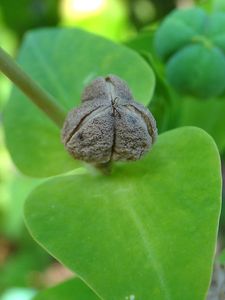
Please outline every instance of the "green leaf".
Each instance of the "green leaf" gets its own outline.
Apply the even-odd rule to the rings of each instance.
[[[34,187],[41,183],[41,180],[32,178],[25,177],[20,174],[15,173],[13,177],[8,179],[6,187],[7,196],[8,196],[6,204],[5,219],[4,225],[3,229],[4,235],[11,239],[21,238],[21,233],[24,227],[23,217],[22,212],[23,214],[23,207],[24,201],[27,196]]]
[[[168,84],[164,78],[164,68],[162,64],[159,60],[155,53],[153,44],[156,26],[149,29],[141,31],[136,37],[126,42],[127,46],[141,54],[143,58],[147,61],[153,70],[155,75],[156,80],[154,93],[149,107],[156,120],[158,131],[160,133],[168,129],[168,122],[171,116],[171,103],[172,91]]]
[[[162,64],[158,56],[155,51],[154,43],[155,33],[157,28],[155,24],[154,26],[152,26],[148,29],[142,31],[133,38],[125,42],[125,45],[134,50],[144,57],[145,59],[153,69],[154,73],[159,73],[164,75],[163,65]]]
[[[115,74],[127,81],[136,99],[144,104],[148,104],[152,96],[154,88],[154,76],[152,70],[144,60],[135,52],[123,46],[118,45],[108,40],[81,30],[75,29],[44,29],[29,33],[24,40],[19,57],[19,62],[24,69],[43,87],[56,98],[63,108],[67,111],[74,107],[79,105],[82,91],[85,86],[97,76],[110,74]],[[60,130],[19,91],[14,88],[5,110],[4,121],[8,148],[17,167],[24,173],[33,176],[38,176],[43,177],[57,174],[68,171],[77,167],[79,163],[73,160],[66,152],[60,140]]]
[[[217,262],[224,266],[225,264],[225,250],[224,248],[217,258]]]
[[[80,280],[76,278],[67,281],[54,287],[48,289],[41,292],[35,297],[34,296],[33,300],[63,300],[61,299],[70,300],[99,300],[99,299],[95,293],[89,288]]]
[[[214,4],[213,7],[214,10],[217,11],[222,12],[220,11],[225,12],[225,2],[222,0],[214,0],[213,3]]]
[[[144,52],[142,51],[151,52],[149,51],[153,52],[154,51],[153,44],[155,32],[155,27],[147,30],[144,30],[139,33],[133,38],[125,42],[126,45],[132,49],[138,52]]]
[[[196,0],[196,3],[198,7],[202,8],[208,12],[212,12],[213,4],[215,1],[216,0]]]
[[[190,125],[199,127],[203,129],[209,133],[214,139],[218,147],[220,152],[225,151],[225,124],[224,120],[225,110],[225,99],[216,98],[205,101],[200,101],[197,99],[190,97],[182,97],[181,100],[179,96],[175,96],[179,99],[175,99],[177,106],[180,107],[178,119],[179,119],[177,126],[190,126]]]
[[[93,289],[103,300],[140,300],[144,299],[165,300],[176,300],[205,299],[211,273],[220,208],[221,190],[220,159],[214,141],[200,128],[184,127],[160,135],[151,153],[142,160],[134,163],[116,165],[111,176],[84,174],[80,176],[66,176],[54,178],[36,188],[27,199],[25,206],[25,217],[27,225],[34,238],[54,256],[69,267]]]

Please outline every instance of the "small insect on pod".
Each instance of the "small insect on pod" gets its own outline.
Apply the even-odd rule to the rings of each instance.
[[[82,96],[82,102],[81,106],[70,111],[65,121],[62,131],[62,140],[67,150],[74,158],[91,163],[98,164],[108,163],[112,161],[124,161],[128,160],[132,161],[140,159],[144,154],[148,152],[155,141],[157,136],[156,122],[149,110],[139,103],[135,102],[131,93],[126,83],[115,75],[110,75],[106,77],[100,77],[94,80],[90,85],[86,87]]]

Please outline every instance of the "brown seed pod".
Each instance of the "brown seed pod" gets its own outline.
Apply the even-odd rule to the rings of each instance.
[[[62,141],[68,151],[74,158],[85,161],[90,163],[99,164],[107,163],[111,161],[139,160],[149,150],[156,139],[157,133],[156,122],[149,110],[142,105],[134,101],[133,97],[126,83],[114,75],[110,75],[104,78],[100,77],[93,81],[84,91],[82,98],[82,105],[70,111],[65,121],[62,131]]]

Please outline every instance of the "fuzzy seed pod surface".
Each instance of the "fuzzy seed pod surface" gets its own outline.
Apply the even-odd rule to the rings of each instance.
[[[82,103],[80,107],[72,109],[68,114],[62,130],[62,140],[68,152],[76,159],[98,164],[107,163],[111,161],[139,160],[145,153],[149,151],[156,139],[157,135],[156,121],[148,109],[135,101],[126,83],[115,75],[109,75],[106,77],[100,77],[94,80],[90,85],[86,87],[82,96]]]

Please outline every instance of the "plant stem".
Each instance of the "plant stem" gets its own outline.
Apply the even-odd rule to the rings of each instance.
[[[108,163],[94,164],[93,163],[94,168],[98,170],[102,175],[110,175],[111,173],[112,166],[112,162],[106,162]]]
[[[58,127],[62,128],[65,118],[66,114],[64,110],[59,106],[54,98],[47,92],[42,88],[24,72],[16,62],[0,47],[0,69],[16,86],[22,90],[24,94],[50,118]]]

